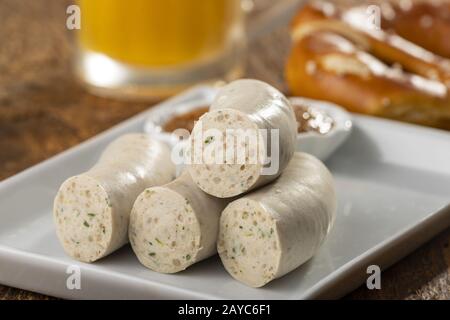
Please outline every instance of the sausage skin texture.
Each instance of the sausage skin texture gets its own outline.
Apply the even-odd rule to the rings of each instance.
[[[275,182],[253,192],[229,204],[223,212],[220,221],[220,226],[218,242],[218,251],[221,259],[227,271],[237,280],[251,287],[259,287],[294,270],[313,256],[323,242],[334,222],[336,207],[336,199],[333,179],[331,174],[321,161],[306,153],[295,153],[294,157],[279,178]]]
[[[188,169],[193,179],[200,188],[207,193],[217,197],[224,198],[236,196],[266,184],[278,177],[289,162],[294,152],[297,132],[297,124],[294,112],[288,100],[275,88],[261,81],[248,79],[243,79],[232,82],[221,88],[210,108],[210,112],[203,115],[195,125],[191,136]],[[230,129],[235,130],[247,130],[254,133],[255,140],[245,140],[245,133],[241,134],[237,133],[234,140],[235,147],[230,147],[225,138]],[[245,158],[238,155],[233,161],[215,161],[220,157],[226,160],[226,155],[230,149],[236,154],[245,152]],[[206,148],[217,150],[209,163],[204,158]],[[272,129],[277,129],[280,137],[271,144],[271,135]],[[221,139],[209,135],[210,130],[215,130]],[[199,144],[201,146],[202,158],[196,158]],[[261,171],[271,165],[275,170],[263,172]],[[269,156],[272,146],[279,149],[273,149],[273,153]],[[268,136],[259,134],[264,131]],[[278,162],[273,160],[278,156]]]
[[[184,171],[180,177],[165,186],[149,188],[139,195],[135,202],[131,213],[129,231],[130,242],[139,261],[146,267],[154,271],[165,273],[174,273],[184,270],[193,264],[217,253],[216,246],[220,214],[229,201],[213,197],[200,190],[192,180],[188,172]]]
[[[53,215],[58,238],[67,254],[80,261],[87,262],[92,262],[108,255],[121,247],[128,242],[128,232],[129,216],[136,197],[147,187],[164,184],[172,180],[175,175],[175,167],[171,160],[169,148],[161,142],[154,140],[143,134],[127,134],[120,137],[107,146],[97,163],[89,171],[67,179],[61,186],[55,198],[54,203]]]

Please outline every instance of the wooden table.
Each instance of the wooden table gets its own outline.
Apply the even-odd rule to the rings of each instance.
[[[148,103],[121,102],[98,97],[89,94],[76,82],[71,73],[70,61],[73,33],[65,28],[66,8],[72,1],[22,0],[1,0],[0,5],[0,175],[0,180],[19,172],[76,144],[149,107]],[[448,229],[382,274],[382,290],[369,291],[364,286],[345,297],[351,299],[450,299],[450,230]],[[283,62],[289,49],[289,41],[285,27],[264,36],[250,45],[251,58],[248,62],[247,76],[264,80],[286,91],[283,79]],[[0,285],[0,299],[52,299],[42,295]]]

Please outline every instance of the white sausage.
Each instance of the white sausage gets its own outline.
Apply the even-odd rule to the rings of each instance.
[[[105,149],[96,165],[86,172],[68,179],[62,184],[55,198],[53,214],[58,237],[68,255],[78,260],[86,262],[93,262],[115,251],[128,242],[127,234],[130,211],[137,196],[146,188],[150,186],[165,184],[173,179],[175,174],[175,167],[170,158],[170,151],[164,143],[154,140],[143,134],[127,134],[116,139]]]
[[[236,279],[251,287],[260,287],[271,281],[284,275],[298,267],[312,257],[320,246],[333,225],[336,208],[336,200],[333,179],[326,167],[317,158],[305,153],[295,153],[294,157],[278,179],[273,183],[251,193],[229,204],[223,212],[221,217],[218,244],[218,252],[227,271]]]
[[[165,186],[148,188],[137,198],[131,214],[129,232],[130,242],[135,253],[141,263],[148,268],[155,271],[165,273],[173,273],[181,271],[193,264],[217,253],[216,246],[220,214],[229,201],[212,197],[200,190],[192,180],[189,174],[185,171],[180,177]]]
[[[224,198],[235,196],[256,188],[274,180],[283,170],[287,165],[295,150],[297,127],[295,115],[289,102],[278,90],[263,82],[256,80],[245,79],[235,81],[221,88],[210,108],[210,112],[202,116],[196,124],[193,130],[187,154],[189,155],[188,169],[193,179],[202,190],[217,197]],[[227,160],[225,153],[232,149],[236,155],[240,152],[244,157],[236,156],[233,161],[225,162],[220,160]],[[237,133],[233,145],[224,138],[231,128]],[[208,163],[205,157],[207,148],[218,150]],[[245,133],[235,131],[240,129],[253,132],[254,140],[245,140]],[[271,144],[273,129],[279,130],[279,137]],[[270,164],[273,170],[263,173],[263,168],[267,168],[266,160],[271,160]],[[216,137],[208,132],[214,130],[219,133]],[[260,131],[267,133],[267,137],[259,136]],[[270,148],[279,148],[272,150],[274,154],[268,156]],[[197,157],[200,152],[202,157]]]

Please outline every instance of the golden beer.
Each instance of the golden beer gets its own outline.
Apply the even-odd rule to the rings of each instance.
[[[189,85],[200,82],[231,78],[238,76],[242,61],[241,56],[244,45],[244,35],[240,1],[236,0],[79,0],[81,11],[81,29],[78,36],[80,53],[78,64],[78,73],[85,82],[93,88],[112,93],[151,96],[168,94]]]

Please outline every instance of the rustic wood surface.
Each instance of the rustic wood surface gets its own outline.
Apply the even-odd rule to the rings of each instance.
[[[76,81],[71,75],[70,63],[73,34],[65,28],[66,7],[72,1],[24,0],[0,0],[0,180],[12,175],[81,142],[86,139],[147,108],[150,104],[115,101],[90,95]],[[447,230],[387,270],[382,275],[382,290],[370,291],[363,286],[345,298],[350,299],[450,299],[450,230]],[[250,45],[251,59],[247,59],[247,76],[262,79],[286,91],[283,81],[283,61],[288,51],[289,43],[285,28],[265,36]],[[46,296],[0,285],[0,299],[53,299]]]

